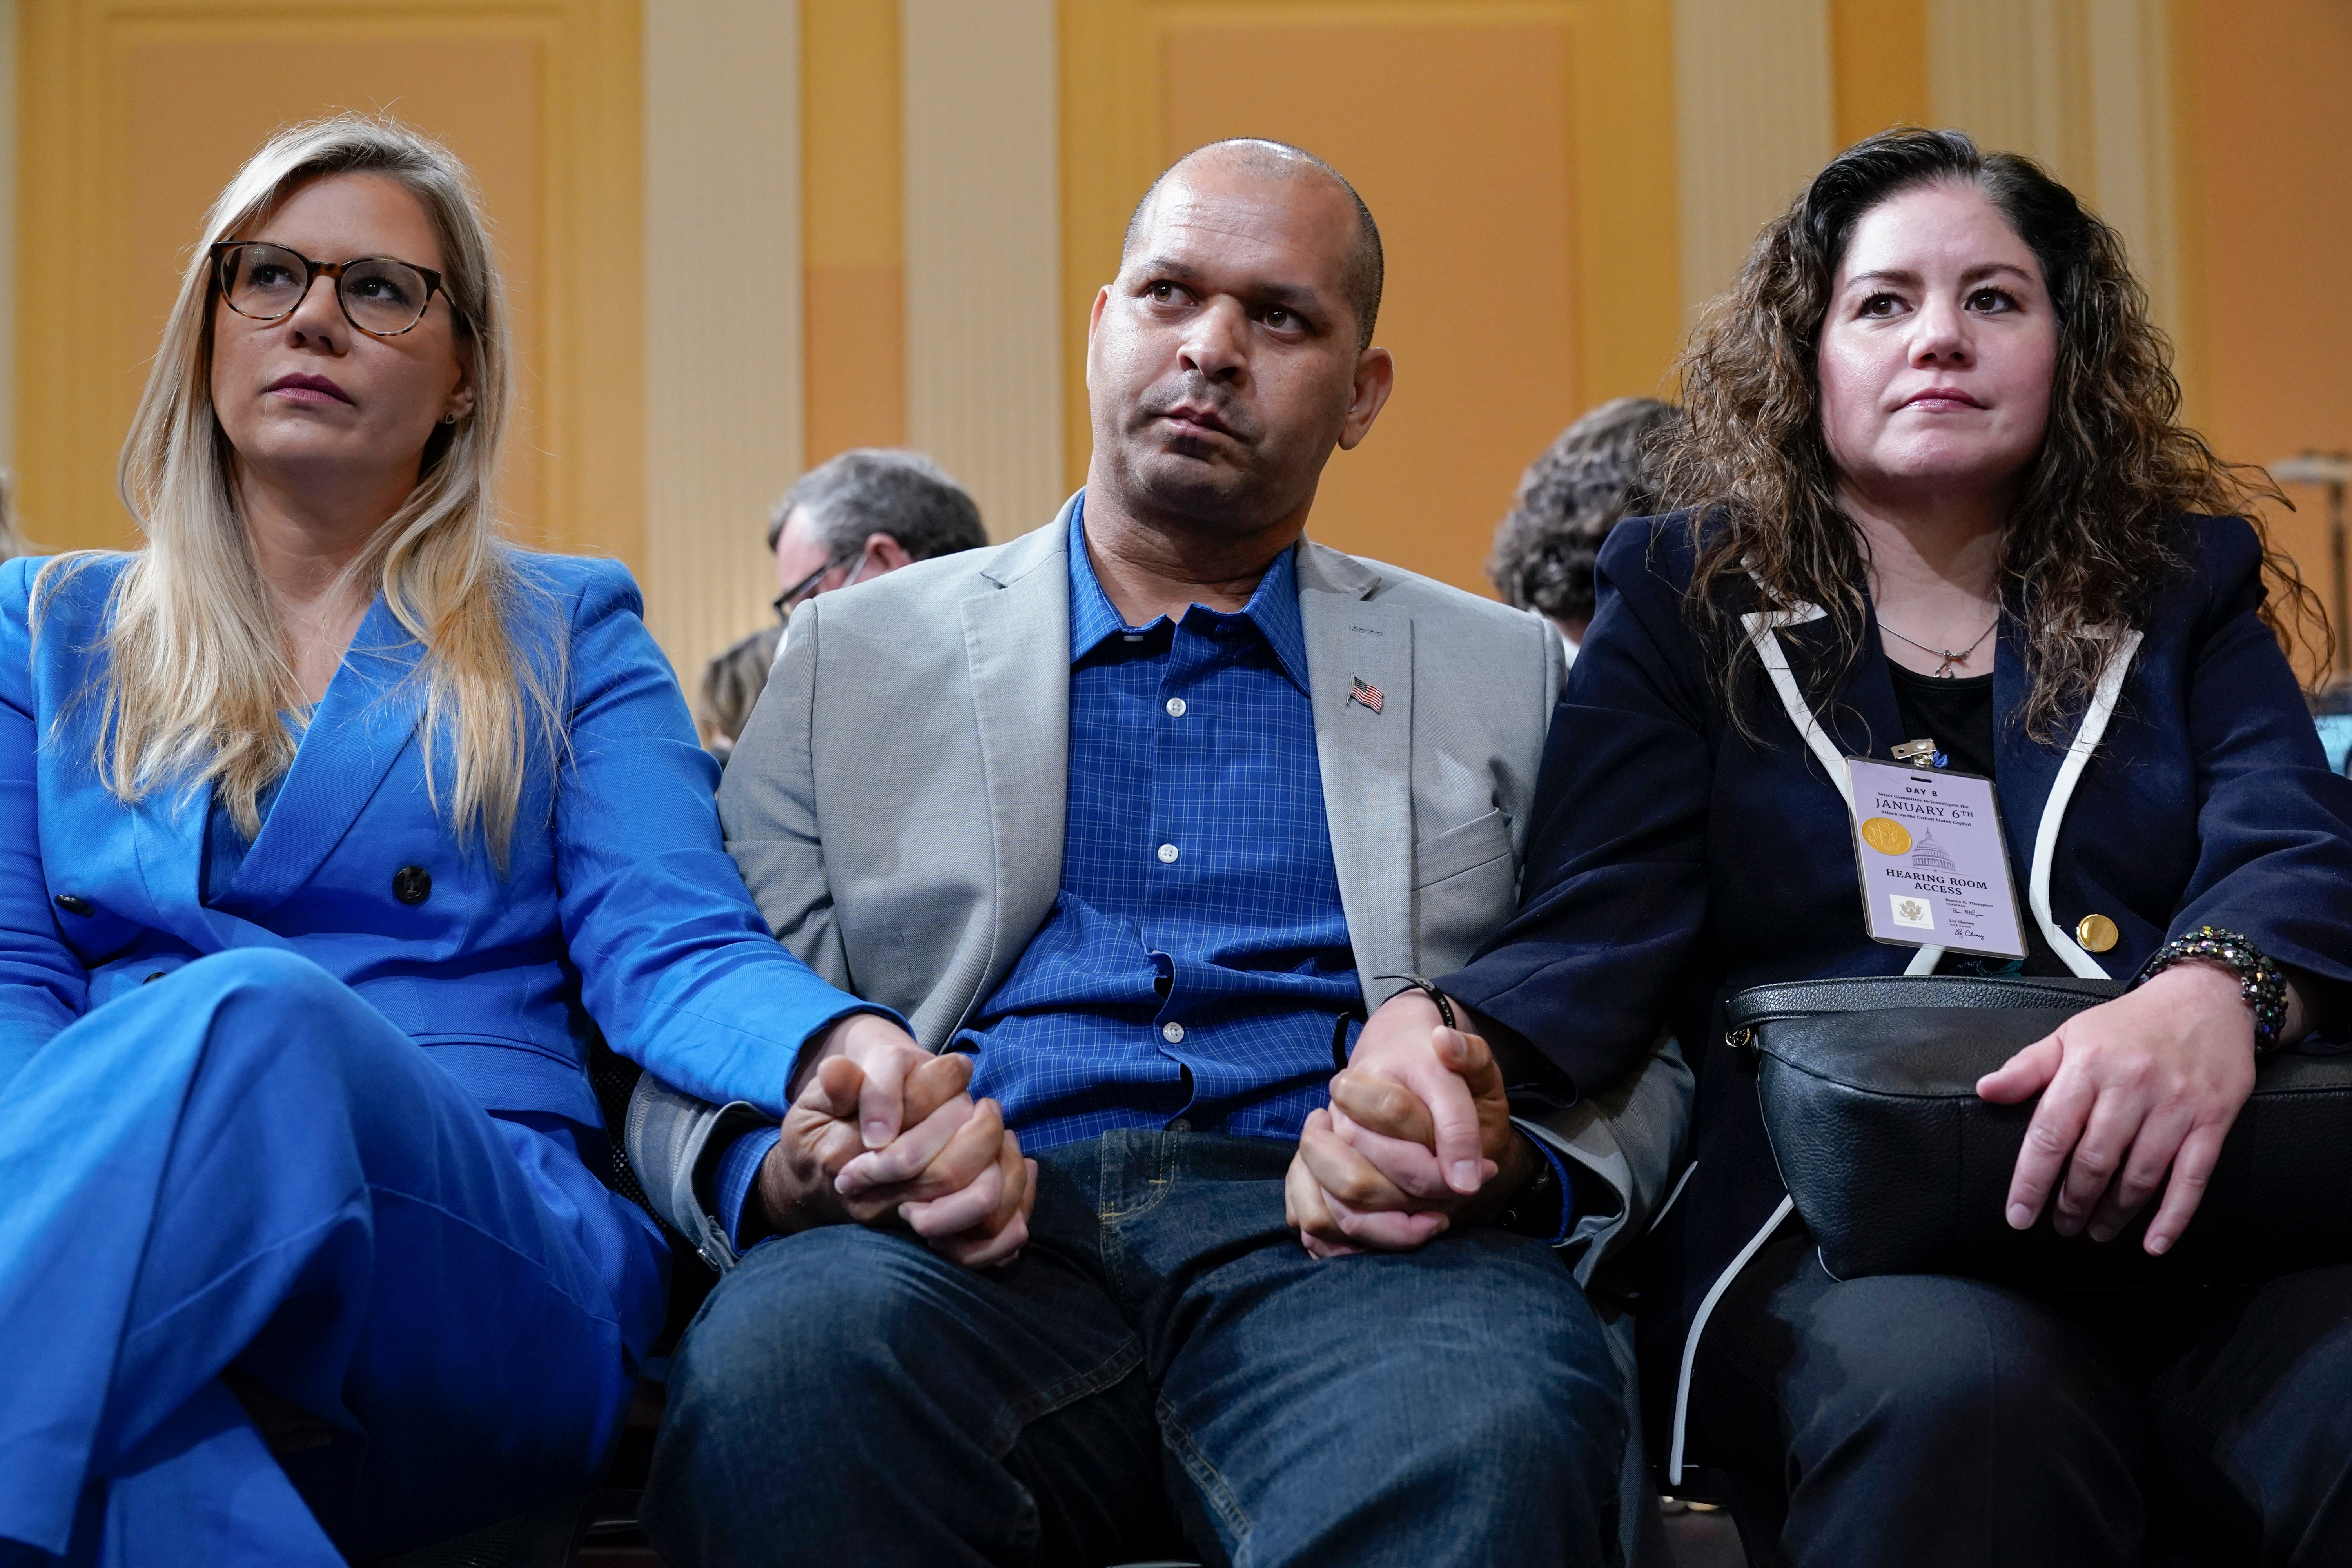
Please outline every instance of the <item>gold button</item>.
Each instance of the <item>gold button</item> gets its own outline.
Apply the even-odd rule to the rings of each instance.
[[[2116,944],[2119,937],[2118,928],[2111,919],[2104,914],[2094,913],[2084,917],[2078,924],[2075,933],[2078,943],[2087,952],[2096,953],[2107,952]]]

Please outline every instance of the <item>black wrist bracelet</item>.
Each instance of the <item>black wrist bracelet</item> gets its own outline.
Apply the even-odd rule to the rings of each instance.
[[[2149,959],[2131,983],[2135,988],[2162,971],[2182,962],[2196,961],[2216,964],[2232,972],[2240,980],[2242,995],[2253,1014],[2255,1052],[2262,1055],[2282,1044],[2287,1011],[2286,982],[2282,969],[2243,935],[2218,928],[2206,926],[2168,942]]]
[[[1455,1014],[1450,1002],[1433,982],[1421,976],[1402,974],[1374,975],[1375,980],[1397,980],[1404,983],[1404,988],[1419,990],[1428,996],[1437,1007],[1444,1024],[1447,1028],[1458,1028]]]

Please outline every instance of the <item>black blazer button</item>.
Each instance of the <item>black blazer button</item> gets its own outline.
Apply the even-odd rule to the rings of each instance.
[[[395,897],[402,904],[412,906],[422,904],[430,895],[432,884],[430,873],[423,867],[412,865],[401,868],[393,878],[393,890]]]
[[[94,906],[88,900],[77,895],[67,893],[61,893],[55,896],[53,901],[58,908],[77,916],[88,917],[95,914]]]

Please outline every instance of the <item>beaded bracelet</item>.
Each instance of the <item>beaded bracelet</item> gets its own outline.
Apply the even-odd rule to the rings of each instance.
[[[2147,961],[2132,983],[2135,987],[2174,964],[2191,960],[2213,963],[2231,971],[2241,981],[2242,997],[2253,1013],[2256,1054],[2263,1054],[2280,1046],[2287,1012],[2286,982],[2280,967],[2243,935],[2206,925],[2196,931],[2170,941]]]

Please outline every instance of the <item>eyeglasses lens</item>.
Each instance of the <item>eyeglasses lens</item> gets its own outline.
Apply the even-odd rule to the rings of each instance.
[[[389,259],[368,259],[349,264],[337,281],[341,306],[352,321],[369,332],[392,335],[407,331],[422,317],[427,302],[427,284],[423,276],[408,265]],[[282,317],[299,306],[310,279],[309,269],[299,254],[277,246],[247,243],[224,254],[223,281],[229,305],[241,314],[265,321]]]
[[[228,303],[241,314],[267,321],[284,314],[298,305],[309,279],[307,268],[299,255],[273,245],[245,245],[224,254],[223,282]]]
[[[422,276],[406,265],[390,260],[368,260],[352,264],[339,279],[342,304],[353,321],[370,332],[392,334],[406,331],[417,321],[426,306],[426,285]]]

